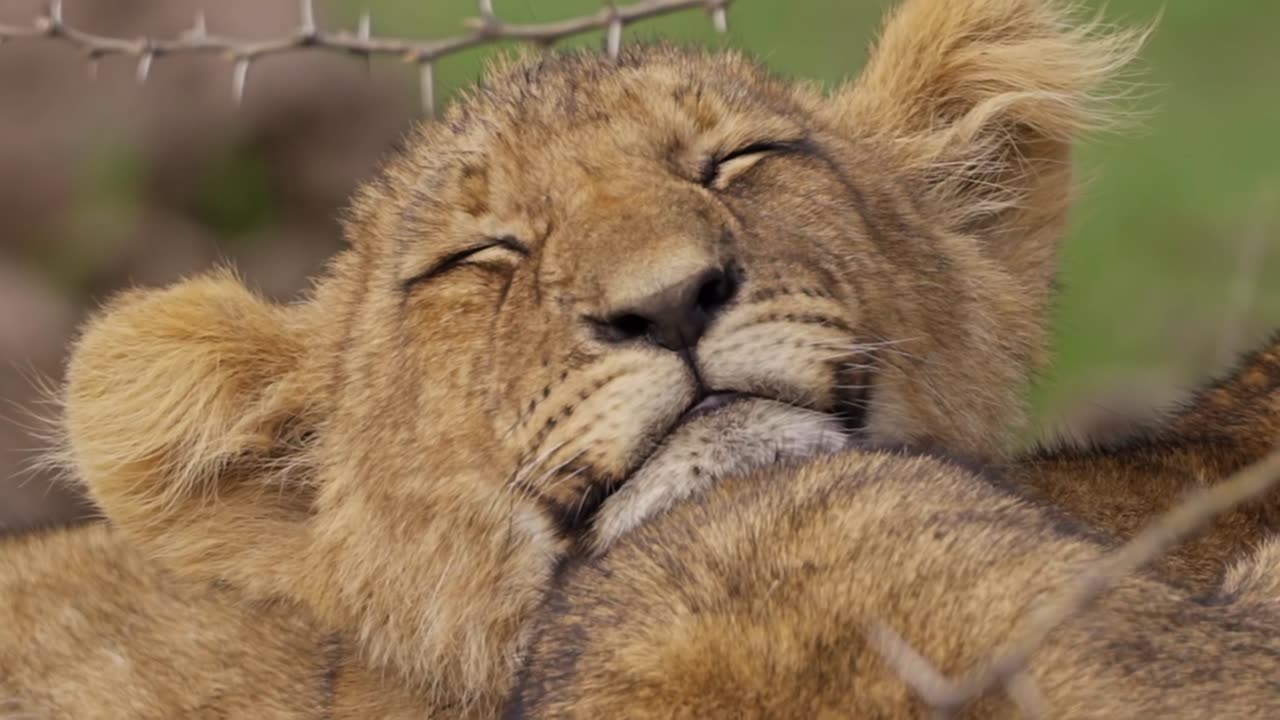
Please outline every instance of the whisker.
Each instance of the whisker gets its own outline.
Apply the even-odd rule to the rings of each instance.
[[[508,518],[508,543],[514,531],[515,509],[520,500],[531,501],[535,500],[533,492],[526,482],[526,478],[535,471],[568,442],[562,441],[548,449],[519,466],[502,486],[499,491],[497,502],[501,502],[505,498],[509,498],[510,502],[506,514]]]
[[[557,478],[558,474],[566,467],[577,461],[586,451],[585,447],[565,460],[546,471],[535,481],[529,484],[531,491],[541,493],[551,490],[558,486],[566,478]],[[582,468],[566,477],[571,478],[579,472],[586,469]]]
[[[879,348],[896,346],[918,341],[925,339],[924,335],[911,337],[894,340],[881,339],[872,341],[856,341],[847,345],[848,347],[867,348]]]
[[[842,361],[840,365],[851,369],[872,370],[876,369],[876,365],[868,363],[858,363],[850,361]],[[839,360],[854,355],[865,355],[865,353],[843,352],[819,357],[818,359],[822,361],[830,361]]]
[[[513,476],[509,479],[508,484],[513,484],[522,482],[527,476],[545,462],[568,443],[567,439],[555,444],[532,458],[517,469]]]
[[[576,478],[586,472],[587,468],[584,466],[576,469],[566,475],[556,478],[555,482],[549,483],[545,489],[545,492],[549,492],[563,485],[571,482]],[[577,507],[574,512],[574,524],[576,524],[584,507],[588,494],[587,492],[582,492],[578,494],[578,500]]]
[[[577,506],[574,512],[574,525],[579,522],[589,492],[580,492]],[[565,478],[566,482],[573,479],[575,477],[581,472],[586,470],[585,466],[575,471]]]

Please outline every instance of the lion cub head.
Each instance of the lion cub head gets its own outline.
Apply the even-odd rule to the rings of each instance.
[[[1036,0],[911,0],[892,19],[862,78],[830,96],[777,79],[741,56],[659,46],[631,49],[615,62],[592,54],[538,55],[501,64],[358,195],[347,224],[350,243],[304,304],[266,304],[225,273],[119,298],[88,326],[72,361],[65,420],[74,464],[111,520],[131,539],[181,574],[239,584],[251,593],[295,599],[347,631],[368,657],[447,699],[501,698],[525,621],[564,552],[580,542],[600,546],[709,478],[843,445],[847,438],[935,444],[980,457],[997,454],[1022,417],[1022,388],[1045,357],[1045,315],[1071,187],[1071,141],[1092,119],[1088,99],[1129,45],[1073,29]]]

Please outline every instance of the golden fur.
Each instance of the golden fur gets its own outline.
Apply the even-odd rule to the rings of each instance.
[[[1277,331],[1266,343],[1243,357],[1232,372],[1200,390],[1159,426],[1143,429],[1135,435],[1101,444],[1044,448],[1023,455],[1004,469],[1011,481],[1030,491],[1030,496],[1089,526],[1103,529],[1120,538],[1130,537],[1155,515],[1169,509],[1175,502],[1260,460],[1280,446],[1280,335]],[[1224,563],[1263,546],[1257,557],[1275,557],[1276,545],[1270,534],[1280,532],[1280,492],[1274,492],[1217,517],[1207,528],[1156,562],[1165,573],[1198,592],[1213,592],[1223,580]]]
[[[800,467],[726,480],[695,502],[683,504],[617,543],[603,559],[572,569],[544,608],[543,628],[528,658],[526,675],[507,713],[507,718],[914,718],[930,716],[930,708],[873,644],[871,630],[886,624],[940,672],[958,677],[989,658],[1018,628],[1029,608],[1073,580],[1112,544],[1024,497],[1015,487],[935,458],[855,450]],[[1033,655],[1028,670],[1050,718],[1271,718],[1280,712],[1280,556],[1274,541],[1250,559],[1241,558],[1223,591],[1198,596],[1152,574],[1124,578],[1097,603],[1059,627]],[[1026,718],[1003,691],[978,698],[947,718]]]
[[[1043,0],[908,0],[892,18],[863,76],[831,95],[779,81],[738,55],[653,47],[631,49],[615,62],[590,53],[527,57],[494,68],[481,86],[418,136],[356,199],[347,224],[350,241],[304,303],[285,307],[264,302],[225,272],[119,297],[89,323],[74,350],[66,393],[67,460],[100,506],[111,527],[71,529],[54,541],[4,544],[3,596],[42,596],[23,576],[58,578],[49,594],[77,596],[86,616],[138,617],[164,639],[202,622],[212,641],[168,646],[166,681],[184,689],[142,713],[168,717],[200,705],[234,715],[240,698],[255,698],[282,717],[348,713],[491,717],[502,705],[528,644],[531,618],[567,555],[608,548],[648,518],[719,479],[837,449],[847,438],[950,450],[993,462],[1003,460],[1023,416],[1022,389],[1047,356],[1046,321],[1056,250],[1072,191],[1070,153],[1076,135],[1103,120],[1094,99],[1137,48],[1136,36],[1077,25]],[[0,675],[0,693],[47,717],[131,714],[148,650],[129,642],[120,650],[138,674],[98,674],[96,667]],[[214,678],[201,671],[247,634],[314,651],[297,667]],[[21,617],[62,658],[111,639],[35,612]],[[37,652],[31,635],[0,630],[0,661],[19,668]],[[326,672],[325,701],[300,709],[290,701],[315,685],[312,664]],[[712,391],[746,396],[727,412],[700,415]],[[95,570],[118,555],[131,573]],[[80,674],[84,698],[59,693]]]

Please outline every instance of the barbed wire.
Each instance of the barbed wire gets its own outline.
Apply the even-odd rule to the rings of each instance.
[[[605,30],[605,52],[614,59],[619,55],[624,27],[641,20],[685,10],[704,8],[718,33],[728,31],[727,9],[733,0],[644,0],[624,5],[607,4],[595,13],[561,20],[529,24],[507,23],[496,16],[492,0],[478,0],[478,16],[464,22],[469,31],[455,36],[425,40],[379,37],[372,34],[373,19],[368,11],[361,14],[356,30],[323,30],[317,24],[313,0],[300,0],[299,24],[291,31],[278,37],[259,40],[242,40],[210,33],[203,12],[198,12],[191,27],[174,38],[127,38],[98,35],[81,29],[65,21],[62,0],[48,0],[43,14],[26,27],[0,24],[0,43],[16,40],[62,40],[85,52],[91,76],[96,74],[99,61],[110,56],[136,57],[136,79],[145,84],[155,59],[178,54],[216,54],[225,57],[232,65],[231,83],[233,100],[242,102],[252,64],[268,56],[307,50],[322,50],[370,58],[374,56],[395,56],[418,66],[420,95],[424,114],[435,115],[435,63],[446,56],[481,45],[511,40],[549,46],[567,38],[592,31]]]

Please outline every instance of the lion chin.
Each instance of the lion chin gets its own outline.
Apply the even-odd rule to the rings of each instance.
[[[693,408],[625,484],[606,500],[595,519],[591,539],[593,553],[602,554],[620,537],[676,504],[707,489],[724,477],[747,474],[771,465],[794,462],[839,451],[848,445],[850,437],[845,425],[835,416],[764,398],[727,394],[711,396]]]

